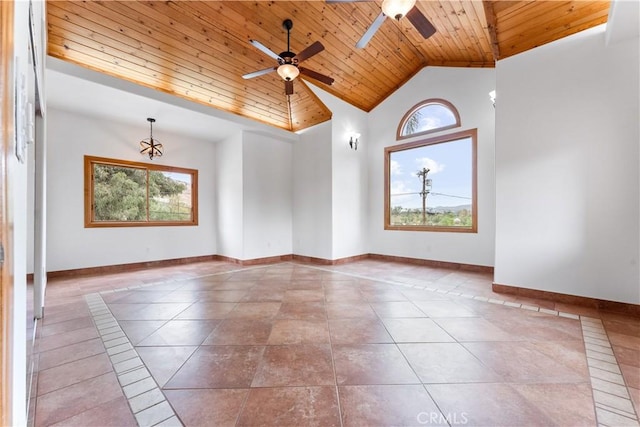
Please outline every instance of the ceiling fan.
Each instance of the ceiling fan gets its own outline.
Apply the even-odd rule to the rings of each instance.
[[[364,48],[383,23],[387,16],[394,18],[398,21],[406,16],[413,26],[417,29],[424,39],[426,39],[433,35],[436,31],[435,27],[430,22],[415,5],[416,0],[383,0],[381,7],[382,11],[356,44],[356,48]],[[343,3],[363,1],[371,1],[369,0],[325,0],[329,3]]]
[[[278,62],[278,66],[268,68],[243,75],[244,80],[267,74],[276,70],[285,83],[285,95],[293,95],[293,80],[300,74],[310,77],[325,84],[330,85],[334,82],[333,78],[327,76],[312,70],[298,66],[299,64],[325,49],[319,40],[308,46],[299,53],[297,55],[290,50],[290,32],[293,26],[293,22],[289,19],[283,21],[283,28],[287,30],[287,50],[278,55],[265,46],[257,40],[250,40],[251,44]]]

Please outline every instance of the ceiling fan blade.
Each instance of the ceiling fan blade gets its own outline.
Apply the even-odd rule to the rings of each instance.
[[[262,51],[264,53],[276,60],[278,60],[282,58],[258,41],[256,40],[250,40],[250,43],[255,47]]]
[[[334,81],[334,79],[325,75],[319,73],[305,68],[299,67],[300,73],[307,76],[319,81],[328,85],[331,85]]]
[[[420,33],[424,39],[426,39],[433,35],[436,31],[435,27],[431,23],[422,13],[415,5],[407,14],[406,17],[412,24]]]
[[[324,50],[324,47],[321,42],[317,41],[312,44],[308,46],[304,49],[295,57],[298,61],[300,63],[318,53]]]
[[[277,67],[272,67],[261,70],[260,70],[246,74],[241,77],[244,79],[249,79],[264,75],[274,71],[277,70]]]
[[[368,29],[356,44],[356,47],[360,49],[365,47],[376,32],[385,20],[386,16],[381,12]]]
[[[293,81],[291,80],[289,81],[284,81],[285,85],[285,94],[287,95],[291,95],[294,93],[293,86]]]

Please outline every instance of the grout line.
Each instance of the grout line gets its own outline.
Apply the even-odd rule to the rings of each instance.
[[[331,366],[333,375],[335,391],[336,395],[340,427],[344,427],[342,402],[341,404],[339,385],[338,382],[338,376],[336,370],[334,352],[334,346],[331,331],[330,318],[325,306],[325,320],[327,323],[327,328],[329,339],[329,347],[331,359]],[[325,285],[321,282],[323,292],[326,290]],[[376,315],[377,317],[377,313],[372,309]],[[325,295],[325,303],[326,301],[326,293]]]
[[[625,382],[614,354],[609,340],[601,320],[596,318],[548,309],[533,305],[516,303],[451,291],[447,291],[421,286],[414,286],[411,288],[432,292],[471,299],[478,301],[496,304],[538,312],[554,316],[580,320],[587,362],[591,381],[592,395],[599,425],[606,425],[611,423],[612,418],[618,422],[624,421],[625,425],[640,426],[637,414]],[[336,271],[326,268],[314,266],[308,266],[316,269],[363,279],[372,280],[372,278],[356,274]],[[607,381],[621,388],[616,388],[617,394],[612,394],[597,388]],[[405,286],[408,284],[377,278],[373,280],[395,286]],[[632,409],[630,412],[621,410],[610,405],[612,404]],[[620,417],[625,417],[621,421]]]
[[[581,316],[581,323],[585,348],[587,365],[589,369],[590,379],[597,420],[600,425],[621,425],[640,426],[634,406],[615,357],[609,340],[601,320],[599,319]],[[599,337],[594,340],[594,336]]]
[[[625,425],[640,426],[636,412],[627,387],[616,360],[609,340],[601,320],[582,315],[552,310],[533,305],[500,300],[483,296],[444,290],[371,277],[353,273],[338,271],[318,266],[285,262],[290,264],[346,276],[375,281],[393,286],[399,286],[463,298],[541,313],[553,316],[581,321],[586,358],[590,376],[595,413],[599,425],[609,425],[613,422],[624,421]],[[120,327],[106,327],[112,324],[103,320],[107,314],[115,321],[99,293],[85,296],[90,307],[91,313],[99,317],[100,324],[105,326],[100,332],[103,343],[111,338],[104,340],[103,336],[114,336]],[[117,365],[121,365],[125,375],[138,368],[146,369],[139,357],[114,364],[114,371]],[[242,268],[194,277],[207,277],[269,267],[271,265],[261,265]],[[143,288],[167,282],[157,282],[99,292],[103,294]],[[618,388],[614,394],[599,389],[607,382]],[[136,418],[141,426],[148,425],[149,416],[136,414]],[[154,425],[168,423],[178,416],[174,414]],[[628,407],[629,402],[632,413],[618,408],[619,406]],[[173,413],[171,406],[164,400],[155,406],[159,406],[164,402]],[[601,355],[613,356],[614,361]],[[163,405],[156,412],[166,410]],[[117,353],[109,356],[114,357],[121,353]],[[139,413],[147,412],[150,408]],[[136,361],[140,359],[140,366]]]
[[[85,300],[101,340],[110,359],[124,395],[137,422],[140,427],[167,425],[176,426],[183,426],[176,414],[133,346],[110,311],[99,293],[85,294]]]

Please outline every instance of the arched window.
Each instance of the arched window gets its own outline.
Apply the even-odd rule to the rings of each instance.
[[[459,113],[455,107],[448,101],[441,99],[429,99],[419,103],[413,107],[405,114],[400,123],[397,132],[397,138],[398,140],[420,135],[436,132],[461,126]]]
[[[385,148],[385,175],[384,230],[428,231],[476,233],[478,229],[477,212],[477,154],[477,129],[468,129],[414,140]],[[399,140],[460,127],[461,123],[460,116],[456,108],[446,100],[433,98],[418,103],[405,114],[398,127],[396,137]]]

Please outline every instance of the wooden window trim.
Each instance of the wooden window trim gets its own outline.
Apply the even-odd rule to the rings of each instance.
[[[396,140],[401,140],[438,132],[459,127],[461,126],[461,121],[459,113],[455,106],[453,104],[446,100],[438,98],[432,98],[420,102],[415,105],[405,113],[400,122],[396,132]],[[441,127],[411,134],[409,135],[402,135],[402,130],[410,117],[419,109],[430,104],[439,104],[444,106],[450,110],[454,115],[456,121],[454,124]]]
[[[384,230],[417,231],[444,232],[469,233],[478,233],[477,211],[477,128],[434,137],[413,142],[405,143],[384,148]],[[390,198],[390,154],[394,152],[430,145],[449,142],[470,137],[472,142],[472,227],[468,228],[454,227],[412,226],[405,226],[391,225]]]
[[[85,228],[126,227],[169,226],[198,226],[198,170],[192,169],[130,161],[99,157],[89,156],[84,156],[84,224]],[[93,166],[95,163],[118,166],[137,168],[152,171],[172,172],[188,174],[192,176],[192,216],[191,221],[93,221],[93,198],[93,175],[92,177]],[[149,208],[149,199],[147,196],[147,213]],[[149,184],[147,179],[147,195]]]

